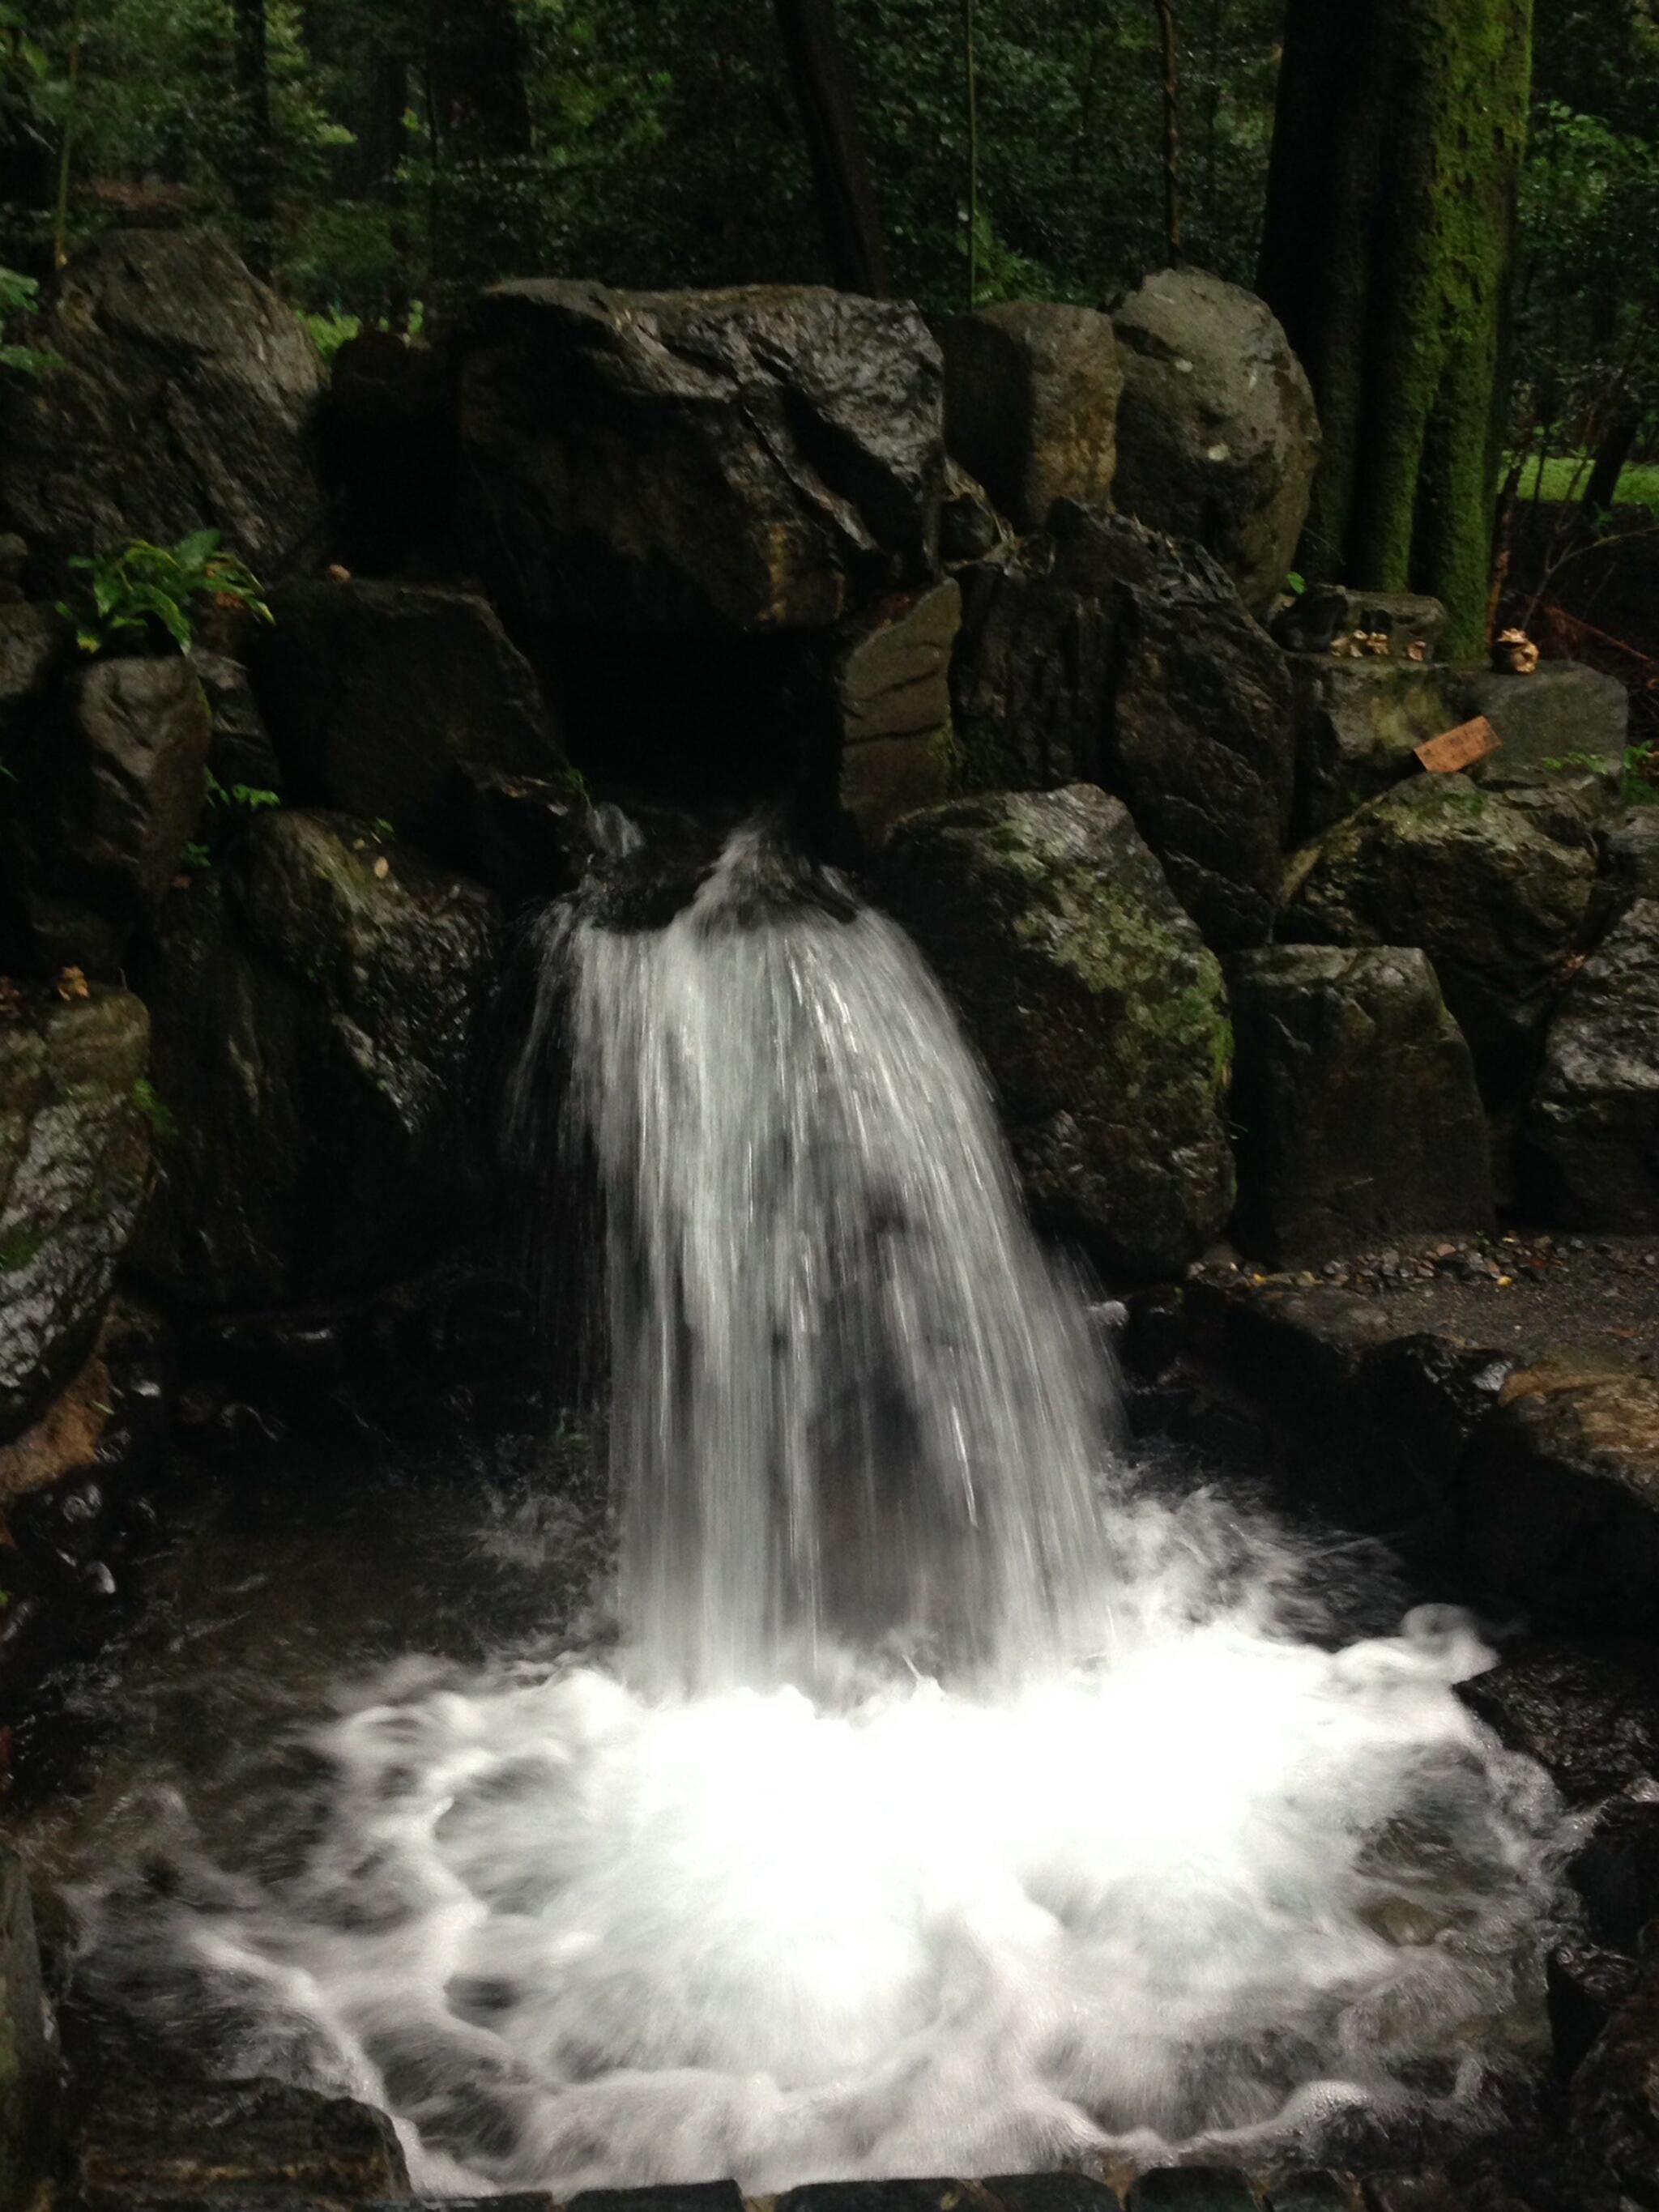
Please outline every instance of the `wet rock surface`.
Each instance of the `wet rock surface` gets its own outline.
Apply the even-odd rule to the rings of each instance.
[[[1117,419],[1122,380],[1111,318],[1090,308],[1016,301],[976,309],[938,326],[944,360],[946,443],[952,457],[978,481],[1000,511],[1023,532],[1041,528],[1056,497],[1109,503],[1115,466]]]
[[[840,738],[840,799],[867,840],[878,839],[899,816],[949,797],[956,768],[949,677],[951,653],[960,628],[961,592],[956,580],[949,579],[916,599],[893,603],[859,625],[838,661],[836,680]]]
[[[892,834],[883,877],[890,900],[935,965],[994,1075],[1026,1188],[1036,1210],[1133,1273],[1155,1273],[1183,1265],[1216,1231],[1231,1203],[1231,1165],[1220,1120],[1231,1048],[1218,966],[1176,902],[1123,805],[1089,785],[1047,794],[988,794],[910,816]]]
[[[1532,1102],[1528,1127],[1553,1214],[1581,1225],[1622,1230],[1659,1227],[1659,899],[1635,901],[1572,980],[1548,1029],[1541,1073]]]
[[[1509,1095],[1523,1080],[1587,915],[1595,865],[1588,852],[1569,850],[1536,829],[1522,812],[1482,792],[1465,776],[1442,774],[1407,783],[1363,806],[1293,864],[1283,931],[1286,937],[1328,944],[1417,945],[1431,959],[1448,1006],[1468,1039],[1488,1103]]]
[[[48,2018],[43,1993],[28,1886],[22,1863],[10,1850],[0,1845],[0,2203],[17,2207],[30,2202],[46,2163],[58,2092],[56,2055],[48,2036]]]
[[[0,864],[10,878],[0,902],[12,912],[9,933],[0,927],[0,957],[47,971],[71,963],[106,975],[116,971],[134,932],[158,907],[191,842],[206,797],[211,721],[201,684],[190,662],[181,659],[104,660],[70,677],[27,760],[20,762],[0,833]]]
[[[913,307],[815,289],[762,286],[702,293],[623,293],[590,284],[537,280],[495,286],[477,302],[459,340],[462,514],[477,559],[514,621],[532,629],[554,608],[564,621],[647,630],[822,627],[930,574],[936,560],[944,463],[942,373],[938,349]]]
[[[1492,1590],[1522,1600],[1540,1619],[1639,1634],[1650,1626],[1659,1564],[1659,1380],[1602,1357],[1557,1355],[1510,1376],[1458,1491],[1467,1556]]]
[[[252,276],[223,240],[205,230],[114,229],[75,258],[40,318],[38,341],[64,364],[47,378],[10,381],[0,444],[0,525],[21,532],[31,550],[30,579],[44,597],[70,583],[67,558],[139,538],[167,544],[206,526],[221,529],[228,545],[267,580],[281,573],[321,525],[324,501],[311,450],[313,415],[325,381],[321,362],[299,318]]]
[[[1419,950],[1354,951],[1285,945],[1244,954],[1234,963],[1232,1000],[1237,1053],[1232,1109],[1242,1171],[1239,1231],[1248,1247],[1278,1258],[1320,1259],[1418,1231],[1492,1227],[1493,1217],[1488,1136],[1468,1045],[1445,1008],[1428,957]]]
[[[155,1018],[154,1083],[168,1114],[157,1146],[161,1172],[134,1255],[146,1279],[194,1301],[280,1303],[329,1288],[381,1283],[439,1251],[481,1215],[471,1088],[497,968],[499,909],[482,885],[445,872],[351,818],[287,810],[258,816],[226,866],[175,892],[162,912],[143,985]]]
[[[1247,606],[1260,615],[1269,610],[1291,565],[1307,512],[1320,434],[1311,391],[1282,331],[1263,302],[1219,279],[1193,270],[1168,270],[1152,276],[1114,313],[1125,379],[1118,425],[1117,506],[1153,527],[1195,539],[1216,554],[1236,580]]]
[[[398,832],[442,854],[453,853],[463,768],[546,778],[562,773],[564,759],[533,673],[486,600],[467,591],[398,582],[320,580],[293,585],[276,596],[274,624],[256,641],[253,667],[258,692],[294,799],[391,823]]]
[[[964,781],[969,787],[1051,787],[1083,776],[1125,799],[1180,898],[1212,944],[1224,948],[1259,942],[1268,934],[1277,902],[1295,763],[1290,686],[1283,657],[1248,614],[1224,570],[1200,548],[1168,540],[1127,520],[1066,501],[1054,509],[1047,533],[964,577],[964,627],[951,675]]]
[[[88,1352],[146,1188],[151,1135],[136,1086],[146,1077],[150,1025],[144,1007],[130,994],[100,988],[66,1004],[52,1000],[0,1024],[0,1439],[15,1434],[44,1411]]]
[[[409,2175],[390,2119],[368,2106],[265,2079],[216,2082],[174,2057],[152,2054],[149,2065],[124,2050],[75,2114],[72,2154],[64,2192],[68,2202],[89,2212],[155,2212],[176,2205],[288,2206],[357,2203],[406,2196]]]

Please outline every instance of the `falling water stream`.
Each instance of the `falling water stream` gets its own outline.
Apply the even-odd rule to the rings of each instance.
[[[138,2008],[209,2010],[227,2070],[276,2069],[388,2106],[425,2189],[587,2186],[733,2176],[752,2193],[813,2178],[1037,2169],[1096,2154],[1316,2156],[1357,2127],[1453,2126],[1480,2113],[1527,2014],[1552,1893],[1559,1817],[1542,1777],[1497,1748],[1451,1692],[1489,1658],[1462,1615],[1419,1607],[1390,1633],[1346,1640],[1320,1600],[1317,1550],[1207,1490],[1152,1486],[1117,1444],[1109,1369],[1078,1289],[1040,1249],[1023,1217],[984,1079],[921,958],[895,926],[748,830],[665,927],[628,929],[579,909],[549,929],[542,998],[514,1109],[520,1139],[589,1164],[605,1200],[611,1479],[621,1522],[617,1641],[535,1652],[503,1626],[492,1656],[465,1668],[392,1667],[343,1690],[307,1741],[325,1778],[301,1847],[265,1878],[193,1876],[134,1904],[118,1881],[82,1893],[87,1970]],[[556,1039],[570,1063],[562,1119],[539,1078]]]

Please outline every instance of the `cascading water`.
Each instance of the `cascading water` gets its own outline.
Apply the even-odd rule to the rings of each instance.
[[[532,1072],[556,1028],[569,1044],[574,1133],[595,1163],[606,1207],[612,1464],[622,1505],[621,1644],[613,1660],[502,1658],[467,1675],[393,1671],[314,1736],[331,1778],[298,1869],[129,1913],[92,1909],[91,1961],[112,1986],[211,2014],[228,2069],[278,2069],[392,2108],[426,2188],[578,2187],[735,2176],[750,2192],[836,2176],[1029,2170],[1122,2145],[1148,2160],[1198,2142],[1259,2157],[1311,2155],[1345,2128],[1476,2114],[1548,1918],[1558,1815],[1540,1777],[1496,1749],[1449,1691],[1486,1657],[1461,1616],[1419,1611],[1396,1634],[1340,1644],[1316,1597],[1317,1556],[1200,1492],[1164,1503],[1109,1449],[1110,1395],[1078,1292],[1050,1269],[1022,1218],[982,1079],[918,957],[894,927],[744,832],[685,911],[649,932],[578,914],[551,932]],[[533,1131],[540,1090],[527,1079],[516,1111]]]
[[[868,1649],[883,1640],[1026,1672],[1103,1633],[1109,1549],[1092,1477],[1102,1459],[1103,1385],[1078,1300],[1061,1292],[1022,1220],[985,1085],[931,976],[901,931],[823,882],[791,876],[763,830],[740,832],[689,909],[659,932],[576,926],[565,948],[574,1121],[595,1159],[607,1210],[611,1472],[623,1509],[622,1613],[632,1648],[658,1683],[698,1690],[817,1680],[832,1647]]]

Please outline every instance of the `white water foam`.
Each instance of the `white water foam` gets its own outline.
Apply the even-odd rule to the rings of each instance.
[[[666,931],[567,933],[550,1000],[574,1039],[576,1116],[608,1198],[615,1472],[624,1498],[622,1650],[614,1662],[512,1662],[465,1678],[407,1668],[353,1695],[316,1740],[331,1778],[304,1863],[281,1880],[93,1916],[93,1955],[113,1984],[212,2016],[228,2071],[273,2067],[391,2108],[426,2189],[577,2188],[733,2176],[752,2194],[816,2178],[1038,2169],[1118,2145],[1148,2160],[1200,2142],[1243,2156],[1268,2141],[1315,2150],[1353,2115],[1471,2117],[1515,2027],[1549,1908],[1558,1814],[1542,1777],[1498,1751],[1451,1692],[1488,1657],[1461,1616],[1425,1608],[1394,1635],[1332,1649],[1295,1547],[1204,1496],[1159,1503],[1114,1469],[1082,1308],[1024,1228],[981,1078],[916,956],[890,925],[819,887],[793,890],[752,840]]]

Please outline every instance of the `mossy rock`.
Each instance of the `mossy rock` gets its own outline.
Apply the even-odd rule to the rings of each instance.
[[[1423,775],[1365,804],[1291,864],[1280,935],[1287,939],[1346,945],[1416,946],[1431,960],[1448,1006],[1468,1040],[1488,1104],[1504,1104],[1522,1089],[1535,1064],[1539,1032],[1568,973],[1569,962],[1585,922],[1595,872],[1593,855],[1550,837],[1524,812],[1460,775]]]
[[[271,1302],[383,1284],[453,1248],[488,1218],[483,1116],[471,1091],[500,956],[500,911],[483,886],[442,871],[350,817],[282,809],[258,816],[227,866],[176,890],[164,908],[143,984],[155,1018],[155,1085],[168,1114],[158,1141],[162,1173],[142,1225],[134,1258],[146,1279],[173,1295],[205,1304]]]
[[[884,878],[895,908],[939,971],[994,1078],[1030,1200],[1041,1219],[1082,1239],[1109,1267],[1146,1277],[1178,1271],[1219,1231],[1232,1202],[1232,1170],[1223,1120],[1232,1046],[1221,972],[1121,802],[1088,784],[1044,793],[989,793],[913,814],[893,830]]]

